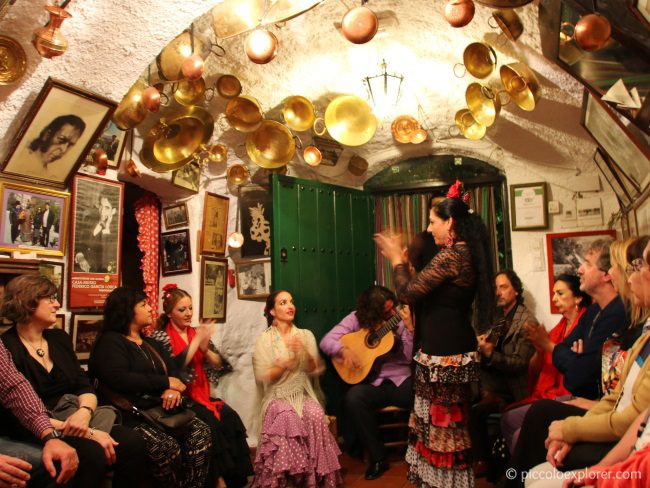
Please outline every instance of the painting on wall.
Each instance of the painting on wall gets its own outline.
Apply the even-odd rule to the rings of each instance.
[[[214,319],[218,322],[225,322],[226,316],[227,283],[228,267],[228,260],[223,258],[217,258],[204,256],[202,260],[201,273],[201,319]]]
[[[578,270],[584,261],[586,252],[595,241],[600,239],[604,239],[610,242],[616,239],[616,230],[599,230],[597,231],[575,232],[546,234],[546,240],[548,264],[549,286],[551,312],[555,314],[559,313],[552,300],[552,291],[556,278],[562,274],[567,274],[578,275]]]
[[[73,314],[71,322],[71,335],[75,353],[80,361],[87,361],[89,357],[92,346],[101,329],[104,317],[100,314]]]
[[[270,230],[271,198],[268,189],[257,185],[245,185],[239,187],[239,207],[241,227],[241,232],[244,237],[244,242],[241,248],[241,256],[247,258],[266,257],[270,257],[270,245],[271,241]]]

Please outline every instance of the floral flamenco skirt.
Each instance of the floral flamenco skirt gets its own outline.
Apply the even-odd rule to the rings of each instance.
[[[316,488],[332,488],[342,483],[338,458],[340,451],[328,427],[324,412],[320,405],[311,398],[304,401],[302,417],[284,400],[275,400],[270,403],[265,413],[254,466],[255,478],[251,488],[283,488],[287,487]]]
[[[450,356],[431,356],[419,351],[415,356],[415,373],[414,380],[415,396],[414,405],[409,420],[409,443],[406,455],[406,460],[409,466],[408,479],[417,486],[425,488],[438,487],[468,488],[474,486],[474,478],[471,459],[471,444],[467,427],[469,404],[471,397],[471,383],[479,380],[478,359],[477,353],[473,352]]]

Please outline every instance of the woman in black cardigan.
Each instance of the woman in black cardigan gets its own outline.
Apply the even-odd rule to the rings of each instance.
[[[113,290],[106,299],[102,331],[92,349],[89,362],[90,374],[99,381],[101,397],[103,386],[114,392],[107,396],[119,395],[139,409],[146,409],[160,404],[167,410],[181,405],[181,394],[186,387],[174,374],[173,363],[158,342],[141,335],[142,328],[152,324],[152,310],[143,292],[120,287]],[[198,488],[204,486],[211,456],[211,438],[209,426],[197,418],[192,419],[184,435],[175,438],[149,425],[130,412],[123,412],[124,424],[131,426],[145,438],[147,454],[156,486]]]
[[[25,376],[50,412],[54,411],[64,395],[71,394],[77,397],[71,404],[72,413],[64,420],[51,419],[52,426],[65,437],[65,441],[76,449],[80,460],[79,468],[72,482],[72,486],[88,487],[98,485],[104,476],[107,466],[113,465],[115,486],[138,486],[141,466],[144,462],[144,439],[132,429],[114,424],[109,433],[90,427],[91,419],[97,407],[97,398],[87,376],[81,368],[74,352],[69,335],[62,330],[49,328],[56,320],[56,313],[61,306],[56,298],[56,287],[49,279],[37,275],[24,275],[13,279],[6,285],[0,314],[16,324],[2,335],[2,341],[10,352],[17,369]],[[28,441],[34,436],[23,428],[9,412],[1,410],[0,419],[4,430],[11,430],[10,437]]]

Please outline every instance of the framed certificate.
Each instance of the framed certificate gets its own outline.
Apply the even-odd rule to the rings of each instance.
[[[544,182],[534,183],[510,185],[511,214],[512,214],[512,230],[527,230],[544,229],[548,228],[547,190],[545,181]]]

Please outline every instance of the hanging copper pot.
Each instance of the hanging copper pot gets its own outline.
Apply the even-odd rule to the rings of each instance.
[[[306,146],[303,152],[303,157],[306,163],[311,166],[317,166],[321,163],[322,159],[322,155],[320,151],[317,147],[313,146]]]
[[[265,8],[265,0],[224,0],[215,6],[211,11],[212,17],[212,24],[215,34],[218,39],[225,39],[248,31],[259,25],[263,16]]]
[[[500,76],[505,89],[509,94],[512,100],[522,109],[528,111],[534,110],[541,96],[541,90],[539,82],[536,75],[528,66],[523,63],[518,62],[500,66]]]
[[[467,71],[476,78],[483,79],[490,75],[495,69],[497,62],[496,52],[494,50],[489,44],[480,42],[470,43],[464,50],[463,55],[463,63]]]
[[[159,110],[161,103],[161,95],[158,89],[152,86],[148,86],[142,93],[141,101],[142,105],[147,111],[152,112],[156,112]]]
[[[351,157],[349,163],[348,167],[348,171],[355,176],[362,176],[367,170],[369,165],[367,160],[359,156],[356,155]]]
[[[249,157],[254,163],[263,168],[270,169],[279,168],[286,165],[295,155],[295,142],[291,133],[284,125],[272,120],[264,120],[258,129],[248,135],[246,139],[246,150]]]
[[[227,182],[229,186],[234,186],[243,184],[247,183],[250,179],[250,173],[249,169],[245,166],[241,164],[234,164],[228,168],[227,173]]]
[[[182,79],[177,85],[173,95],[176,101],[182,105],[189,106],[195,105],[201,102],[205,94],[206,88],[206,84],[202,77],[197,80]]]
[[[486,127],[478,123],[474,118],[468,109],[460,109],[455,116],[455,123],[462,135],[466,138],[472,140],[478,140],[484,138],[486,131]]]
[[[210,161],[215,163],[219,163],[227,160],[228,148],[223,144],[216,144],[211,147],[209,151],[209,157],[208,155]]]
[[[196,54],[192,54],[185,59],[182,63],[181,68],[182,75],[186,78],[190,80],[196,80],[202,77],[204,69],[204,60],[200,56]]]
[[[501,103],[498,95],[488,86],[477,83],[471,83],[466,90],[466,99],[467,105],[472,115],[477,122],[482,125],[488,127],[494,124],[499,114],[501,107]]]
[[[341,143],[350,146],[359,146],[364,144],[371,140],[376,131],[378,123],[376,118],[367,102],[359,97],[352,95],[341,95],[331,101],[326,110],[324,119],[327,130],[332,138]]]
[[[594,13],[583,16],[575,25],[574,36],[576,42],[581,49],[590,52],[600,49],[606,45],[610,38],[612,30],[611,25],[607,18],[598,13]]]
[[[230,125],[235,129],[241,132],[251,132],[256,130],[262,124],[263,118],[262,110],[258,102],[255,98],[248,96],[240,96],[232,99],[228,102],[225,109],[226,117]]]
[[[233,98],[239,95],[242,90],[242,86],[238,78],[232,75],[228,74],[224,74],[218,78],[216,84],[216,88],[219,95],[224,98]]]
[[[292,129],[299,132],[309,130],[313,125],[316,117],[312,103],[306,98],[302,96],[293,96],[286,98],[283,104],[282,115],[287,125]]]
[[[409,141],[413,144],[419,144],[423,142],[427,139],[428,135],[427,131],[421,128],[412,133]]]
[[[521,19],[515,11],[511,9],[506,9],[504,10],[497,10],[492,13],[492,17],[507,38],[512,41],[516,41],[520,37],[523,32],[523,25]]]
[[[391,125],[391,134],[396,141],[402,143],[410,143],[412,134],[420,128],[420,124],[414,117],[407,115],[400,115],[394,119]]]
[[[475,12],[475,6],[472,0],[449,0],[446,5],[444,11],[445,18],[451,26],[457,28],[462,27],[470,23],[474,16]]]
[[[278,48],[278,41],[276,36],[272,33],[264,29],[256,29],[248,36],[245,45],[245,52],[248,58],[253,62],[257,64],[266,64],[273,60],[277,54]]]
[[[348,10],[342,19],[341,25],[342,33],[347,40],[355,44],[363,44],[368,42],[373,39],[377,32],[379,24],[378,18],[374,12],[366,7],[362,6]]]
[[[41,56],[45,58],[51,58],[62,55],[68,49],[68,42],[66,37],[61,33],[60,29],[61,25],[65,19],[72,17],[66,10],[57,6],[49,5],[45,7],[50,16],[49,22],[43,27],[36,30],[33,37],[33,44]]]
[[[112,117],[112,119],[116,126],[122,130],[125,130],[133,128],[142,122],[145,118],[147,114],[147,110],[142,103],[142,97],[143,93],[146,88],[146,84],[142,80],[138,80],[129,90],[117,107]]]
[[[183,65],[188,57],[195,55],[202,59],[206,58],[210,52],[210,44],[208,40],[204,39],[194,32],[185,31],[172,40],[160,53],[157,58],[157,62],[159,69],[158,73],[161,79],[168,81],[177,81],[184,78],[183,69]]]

